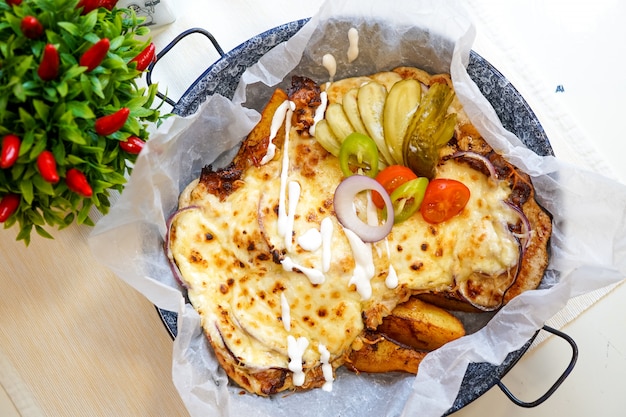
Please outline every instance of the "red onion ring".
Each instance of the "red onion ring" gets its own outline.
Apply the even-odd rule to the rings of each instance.
[[[529,220],[527,217],[519,207],[508,201],[505,201],[505,204],[514,210],[521,221],[522,229],[520,234],[514,233],[514,236],[519,239],[520,244],[522,251],[526,250],[530,242],[532,228]]]
[[[171,250],[171,231],[172,225],[177,216],[183,212],[193,209],[198,209],[201,207],[194,205],[177,210],[170,215],[166,221],[166,232],[164,240],[164,248],[165,254],[168,260],[168,263],[173,275],[176,280],[183,288],[187,289],[188,287],[182,278],[182,275],[174,259],[173,254]]]
[[[375,242],[384,239],[391,231],[394,221],[394,212],[391,200],[387,192],[381,184],[374,179],[363,175],[352,175],[343,180],[337,187],[334,196],[334,208],[338,221],[346,228],[357,234],[358,237],[365,242]],[[355,196],[359,193],[368,190],[375,190],[381,195],[385,203],[387,218],[383,224],[378,226],[373,226],[366,223],[358,217],[353,205]]]
[[[489,172],[490,177],[495,180],[497,179],[497,174],[494,166],[488,158],[483,155],[479,154],[475,152],[465,151],[459,151],[450,156],[453,158],[465,157],[476,160],[483,163],[486,167]]]

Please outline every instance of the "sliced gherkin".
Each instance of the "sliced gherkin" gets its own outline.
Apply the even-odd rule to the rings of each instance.
[[[383,127],[383,112],[387,94],[386,88],[375,80],[361,86],[358,91],[357,100],[359,111],[364,125],[370,137],[374,140],[378,147],[383,163],[388,165],[394,162],[392,158],[385,142]]]
[[[322,147],[326,150],[333,155],[338,157],[340,152],[341,144],[339,140],[334,134],[328,124],[327,120],[323,119],[318,122],[315,126],[315,137]]]
[[[404,163],[414,171],[416,175],[426,177],[430,179],[434,177],[440,150],[452,137],[456,123],[456,113],[447,114],[448,108],[454,97],[454,92],[446,83],[434,83],[424,95],[420,104],[408,127],[403,146]]]
[[[367,130],[363,123],[358,107],[357,97],[359,88],[354,88],[349,90],[343,95],[342,100],[342,105],[345,113],[350,122],[354,128],[356,132],[364,134],[368,134]]]
[[[355,130],[345,113],[341,104],[333,103],[327,107],[325,116],[330,128],[334,134],[339,140],[341,142],[349,135],[355,131]]]
[[[394,84],[391,88],[387,96],[384,107],[383,117],[385,141],[392,158],[396,164],[404,164],[403,155],[403,144],[406,133],[413,116],[417,110],[421,99],[421,85],[419,81],[412,79],[405,79]]]

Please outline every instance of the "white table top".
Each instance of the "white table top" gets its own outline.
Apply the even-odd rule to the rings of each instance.
[[[94,261],[85,243],[89,229],[72,227],[54,242],[35,240],[28,249],[13,241],[15,235],[4,232],[0,237],[0,281],[5,299],[0,308],[0,388],[0,415],[7,416],[188,415],[170,380],[172,343],[150,303]],[[566,125],[594,151],[594,165],[626,185],[626,166],[621,160],[626,144],[615,125],[622,118],[620,100],[626,93],[626,77],[612,76],[621,65],[621,55],[612,52],[615,45],[626,37],[626,27],[620,23],[626,15],[626,6],[616,0],[585,2],[533,0],[520,4],[490,0],[469,0],[469,11],[474,14],[478,34],[475,48],[513,83],[531,105],[550,137],[551,131]],[[462,416],[543,416],[564,415],[575,417],[623,415],[623,377],[626,373],[626,304],[626,286],[620,285],[568,323],[561,329],[574,338],[581,352],[573,372],[547,402],[531,410],[515,406],[496,387],[454,415]],[[159,51],[181,31],[194,27],[208,29],[226,51],[261,32],[284,23],[315,14],[322,0],[285,0],[209,2],[198,0],[169,1],[177,21],[153,31],[152,37]],[[527,353],[503,381],[521,400],[532,401],[545,392],[567,365],[571,351],[564,341],[551,337]],[[176,99],[218,56],[203,38],[182,42],[153,74],[153,78]],[[561,143],[554,147],[557,156],[574,161],[584,157],[573,144]],[[560,106],[562,118],[550,121],[545,103]],[[72,253],[77,258],[60,265],[54,261],[65,253]],[[529,86],[526,70],[538,77],[540,85]],[[508,59],[513,50],[518,60]]]

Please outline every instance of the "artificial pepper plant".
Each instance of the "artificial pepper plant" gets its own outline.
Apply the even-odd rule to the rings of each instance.
[[[155,102],[156,84],[146,87],[140,86],[139,80],[155,57],[154,45],[146,37],[148,30],[132,9],[115,8],[116,0],[0,0],[0,220],[5,228],[18,227],[17,239],[29,244],[32,230],[45,237],[51,238],[50,227],[60,229],[74,223],[94,225],[89,216],[93,207],[104,214],[109,210],[111,191],[121,191],[134,161],[148,137],[149,123],[160,123],[164,117],[158,109],[163,102]]]

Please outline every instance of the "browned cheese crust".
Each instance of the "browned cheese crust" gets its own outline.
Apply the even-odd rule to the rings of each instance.
[[[404,283],[392,291],[379,286],[386,295],[374,303],[363,302],[359,312],[363,322],[345,328],[345,344],[338,343],[330,358],[333,370],[343,365],[357,372],[415,371],[426,351],[434,348],[425,340],[418,340],[412,346],[404,336],[423,334],[422,339],[442,335],[444,342],[464,335],[462,325],[449,313],[434,306],[467,311],[494,311],[524,291],[535,289],[540,283],[548,263],[548,245],[552,229],[551,216],[537,203],[531,178],[511,164],[489,146],[465,115],[457,99],[450,106],[458,115],[454,138],[441,150],[439,165],[446,164],[457,151],[470,151],[486,157],[495,167],[498,181],[505,181],[510,189],[507,203],[519,208],[529,220],[531,227],[529,243],[521,251],[518,264],[496,275],[476,273],[463,280],[416,291]],[[210,166],[204,168],[198,180],[181,195],[180,208],[192,205],[206,205],[203,209],[211,224],[202,224],[197,231],[175,221],[170,234],[174,244],[186,234],[195,234],[190,241],[198,247],[219,240],[218,231],[210,228],[213,222],[226,231],[232,226],[228,223],[243,219],[254,227],[239,234],[229,257],[216,252],[215,259],[225,259],[223,281],[211,283],[212,276],[201,281],[205,291],[217,291],[226,297],[238,291],[245,293],[246,289],[236,287],[250,279],[263,285],[266,279],[280,273],[287,251],[265,234],[265,222],[271,221],[278,211],[277,205],[265,204],[264,183],[276,182],[276,170],[261,163],[270,143],[270,121],[280,105],[288,99],[295,104],[291,126],[295,127],[299,136],[310,141],[299,141],[290,151],[292,167],[290,173],[320,189],[334,188],[338,184],[325,184],[327,174],[319,167],[338,166],[337,160],[308,134],[315,112],[321,102],[319,86],[307,78],[295,77],[289,91],[277,89],[262,113],[262,120],[243,142],[233,162],[227,168],[215,170]],[[243,327],[246,319],[222,306],[212,309],[200,304],[204,299],[200,289],[190,282],[191,299],[203,318],[203,326],[220,364],[231,379],[244,389],[260,395],[271,395],[287,390],[304,390],[322,386],[325,382],[321,364],[303,360],[305,377],[304,384],[295,384],[293,374],[284,363],[267,366],[246,362],[245,353],[264,343],[276,343],[267,351],[282,358],[284,347],[274,339],[264,339],[263,330],[254,329],[249,342],[242,342],[235,334],[250,330]],[[318,308],[310,317],[304,317],[303,324],[329,338],[318,324],[334,313],[338,319],[349,312],[350,299],[359,304],[353,290],[348,293],[331,292],[323,294],[324,303],[334,298],[335,309]],[[255,289],[245,308],[254,308],[254,300],[273,300],[264,312],[276,328],[284,318],[276,312],[279,293],[288,293],[285,285],[278,278],[271,288]],[[379,76],[385,80],[395,77],[416,79],[426,86],[436,82],[453,85],[447,74],[430,75],[416,68],[402,67]],[[254,181],[261,181],[260,188],[251,190],[258,212],[242,213],[238,204],[246,204],[245,196],[231,199],[247,182],[246,172],[256,171]],[[197,268],[210,262],[198,250],[181,247],[174,255],[186,281],[183,262]],[[295,220],[319,224],[322,218],[335,215],[331,192],[326,200],[318,202],[317,208]],[[400,236],[392,236],[404,244],[391,249],[408,260],[412,253],[424,252],[424,245],[418,241],[409,244]],[[490,175],[485,165],[473,158],[454,157],[456,163],[468,166],[478,174]],[[232,204],[230,219],[219,223],[220,214],[214,206]],[[374,261],[381,272],[373,279],[384,282],[388,264],[381,258]],[[420,308],[416,297],[429,302],[431,316],[415,315]],[[348,86],[327,90],[329,102],[337,101]],[[354,267],[354,260],[345,260],[332,267],[344,273]],[[284,125],[273,140],[280,153],[286,133]],[[513,235],[522,234],[523,225],[519,222],[508,226]],[[351,83],[357,87],[365,79],[357,77]],[[434,236],[442,230],[435,225],[430,228]],[[406,267],[418,271],[423,265],[414,264]],[[394,308],[405,307],[394,316]],[[249,348],[233,344],[250,343]],[[311,285],[316,290],[324,289],[319,285]],[[433,319],[441,323],[433,327]]]

